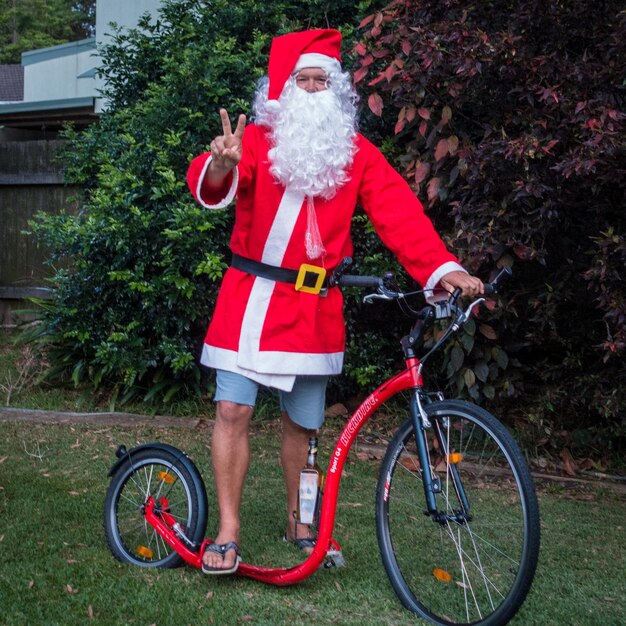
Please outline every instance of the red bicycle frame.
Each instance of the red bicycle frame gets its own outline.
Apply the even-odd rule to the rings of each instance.
[[[324,492],[321,507],[316,546],[310,555],[299,565],[289,568],[270,568],[241,563],[237,570],[237,574],[279,586],[286,586],[299,583],[314,573],[323,562],[329,550],[337,549],[338,545],[332,537],[342,471],[350,448],[362,426],[386,400],[401,391],[418,388],[423,384],[421,376],[418,372],[419,362],[418,358],[408,358],[406,362],[406,369],[396,375],[380,386],[366,398],[354,413],[340,435],[330,459],[326,474]],[[158,513],[154,512],[155,502],[150,497],[145,506],[145,519],[157,532],[186,562],[195,567],[200,568],[202,563],[202,557],[206,543],[211,543],[210,538],[204,541],[199,551],[191,550],[176,534],[177,521],[163,510]]]

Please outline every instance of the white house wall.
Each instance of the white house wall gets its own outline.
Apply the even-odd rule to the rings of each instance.
[[[98,46],[107,43],[112,32],[111,22],[124,29],[136,28],[140,17],[149,12],[152,17],[156,17],[158,9],[162,3],[162,0],[135,0],[131,2],[127,0],[96,0],[96,39]],[[101,112],[106,106],[106,102],[98,98],[95,105],[96,112]],[[97,90],[103,87],[101,78],[96,78],[95,86]]]
[[[125,28],[135,28],[140,17],[147,12],[156,18],[157,10],[161,4],[161,0],[97,0],[96,5],[96,36],[98,44],[102,43],[111,32],[110,23],[114,22],[119,26]]]
[[[84,40],[23,53],[22,60],[24,67],[24,102],[64,101],[76,98],[92,97],[96,99],[96,111],[103,109],[103,104],[97,96],[103,84],[94,71],[100,63],[96,46],[107,42],[112,30],[110,25],[112,22],[125,29],[135,28],[140,17],[147,12],[155,17],[163,0],[96,0],[96,37]]]
[[[72,98],[96,96],[96,83],[95,76],[93,71],[98,62],[95,46],[95,40],[90,39],[35,51],[23,54],[22,60],[24,67],[24,101],[35,101],[62,100]]]

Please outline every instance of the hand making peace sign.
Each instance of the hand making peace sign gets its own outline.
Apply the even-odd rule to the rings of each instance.
[[[222,123],[223,134],[214,138],[210,145],[213,162],[216,169],[224,171],[230,171],[238,164],[241,159],[242,153],[242,139],[244,132],[246,121],[246,116],[240,113],[236,128],[233,134],[229,116],[226,110],[223,108],[219,111]]]

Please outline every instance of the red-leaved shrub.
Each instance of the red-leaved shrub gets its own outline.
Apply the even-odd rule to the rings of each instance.
[[[618,0],[551,2],[516,0],[490,0],[474,3],[457,0],[398,0],[360,22],[362,37],[355,46],[355,80],[383,134],[391,134],[398,167],[424,200],[435,223],[446,230],[450,242],[469,269],[484,276],[488,267],[512,265],[517,278],[489,322],[479,322],[473,341],[461,341],[449,351],[449,373],[456,373],[458,387],[477,398],[515,396],[509,411],[518,421],[534,421],[548,436],[558,429],[586,443],[592,431],[615,443],[624,435],[626,406],[626,324],[624,195],[626,190],[624,114],[624,85],[626,13]]]

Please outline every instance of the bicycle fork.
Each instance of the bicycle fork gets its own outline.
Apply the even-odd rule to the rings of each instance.
[[[410,409],[422,477],[427,509],[424,513],[442,525],[450,521],[463,524],[471,520],[469,502],[461,481],[456,463],[452,461],[447,438],[444,430],[447,418],[437,418],[431,421],[426,415],[423,408],[423,402],[428,400],[418,388],[412,394]],[[461,509],[454,510],[448,505],[444,511],[439,510],[437,504],[437,496],[447,499],[448,495],[443,493],[441,479],[437,476],[431,462],[428,441],[428,431],[432,428],[443,459],[446,472],[450,479]]]

